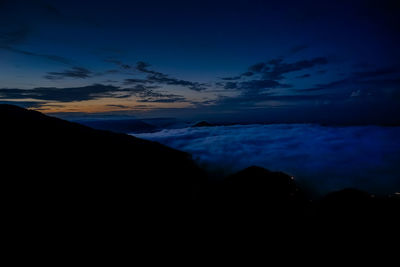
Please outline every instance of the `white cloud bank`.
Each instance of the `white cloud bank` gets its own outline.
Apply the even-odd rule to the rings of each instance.
[[[296,177],[297,181],[305,187],[320,193],[351,187],[358,188],[377,193],[391,193],[400,190],[400,127],[359,126],[347,127],[329,127],[306,124],[276,124],[274,125],[245,125],[173,129],[152,133],[134,134],[138,137],[155,141],[177,149],[191,153],[196,161],[202,166],[213,172],[231,173],[252,165],[256,165],[272,170],[281,170]]]

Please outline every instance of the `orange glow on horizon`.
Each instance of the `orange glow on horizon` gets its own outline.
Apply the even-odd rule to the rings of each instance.
[[[105,99],[90,100],[86,101],[66,102],[48,102],[38,107],[33,107],[29,109],[38,111],[49,114],[54,113],[87,113],[91,114],[98,113],[132,111],[143,112],[150,111],[154,109],[175,108],[184,108],[190,106],[190,104],[182,102],[180,103],[158,103],[150,102],[152,103],[139,102],[134,99],[125,99],[116,101],[116,98],[103,98]],[[37,101],[35,102],[42,103]]]

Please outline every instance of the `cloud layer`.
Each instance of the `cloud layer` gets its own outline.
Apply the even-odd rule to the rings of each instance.
[[[164,130],[156,133],[136,134],[135,136],[156,141],[184,151],[190,152],[198,163],[213,172],[231,173],[252,165],[257,165],[273,170],[281,170],[295,176],[298,181],[305,187],[316,192],[321,193],[348,187],[354,187],[378,193],[390,193],[400,189],[400,127],[383,127],[373,126],[351,127],[328,127],[306,124],[278,124],[270,125],[228,126]]]
[[[174,94],[167,94],[160,92],[156,92],[152,89],[157,89],[157,86],[145,86],[139,85],[129,88],[123,88],[110,85],[94,84],[89,86],[65,88],[44,87],[29,89],[16,89],[0,88],[0,102],[8,101],[11,103],[20,105],[26,107],[36,107],[53,101],[66,103],[67,102],[93,100],[106,97],[125,98],[133,96],[137,97],[138,102],[170,103],[175,102],[183,102],[187,100],[182,96]],[[41,103],[35,102],[18,101],[19,99],[23,99],[27,98],[41,101]],[[8,100],[15,100],[13,102]]]

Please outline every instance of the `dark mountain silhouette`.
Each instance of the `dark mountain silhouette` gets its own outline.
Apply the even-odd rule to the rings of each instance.
[[[334,221],[337,223],[347,224],[352,223],[361,223],[383,221],[387,224],[398,222],[400,214],[400,198],[395,196],[383,197],[376,196],[356,189],[345,189],[340,191],[331,193],[325,196],[318,204],[318,216],[331,222]]]
[[[191,126],[192,127],[207,127],[216,126],[213,124],[209,123],[206,121],[201,121],[199,122],[198,122]]]
[[[282,206],[285,206],[285,209],[291,208],[304,200],[304,197],[300,189],[294,182],[293,178],[281,172],[274,172],[255,166],[253,166],[241,171],[226,178],[224,182],[224,191],[225,199],[229,204],[234,203],[236,207],[241,206],[247,207],[250,205],[253,207],[260,207],[262,206],[267,209],[274,209],[281,210]]]
[[[91,127],[95,129],[105,130],[123,133],[137,133],[154,132],[158,130],[158,127],[155,126],[138,119],[112,119],[104,120],[98,119],[100,120],[79,120],[75,122]]]
[[[280,172],[273,172],[257,167],[251,167],[218,181],[210,179],[191,159],[190,155],[154,142],[144,140],[128,135],[93,129],[82,125],[47,116],[40,113],[9,105],[0,105],[0,143],[2,155],[1,166],[1,177],[4,202],[3,214],[9,227],[18,228],[21,235],[61,233],[66,236],[89,235],[95,239],[100,231],[103,235],[125,235],[133,231],[144,240],[152,236],[193,234],[198,237],[221,231],[231,235],[232,232],[249,231],[260,233],[293,233],[300,229],[330,229],[337,226],[358,228],[361,220],[364,226],[376,227],[377,223],[385,224],[385,229],[395,229],[388,226],[397,227],[400,213],[400,201],[398,193],[390,197],[374,196],[364,192],[349,189],[333,193],[312,202],[290,176]]]
[[[239,227],[251,227],[248,229],[260,229],[273,225],[280,228],[295,220],[298,224],[303,220],[307,213],[310,204],[302,191],[296,184],[293,178],[281,172],[273,172],[256,166],[252,166],[225,178],[222,182],[212,184],[208,189],[208,194],[206,198],[207,206],[206,211],[202,213],[199,219],[211,217],[213,224],[220,224],[221,227],[229,228],[233,231]],[[212,224],[207,226],[212,228]]]
[[[10,218],[16,220],[11,224],[24,226],[28,220],[30,227],[43,227],[45,221],[54,221],[50,228],[76,225],[77,220],[94,228],[109,223],[111,227],[116,221],[120,227],[130,224],[142,224],[148,227],[162,220],[166,222],[178,214],[181,218],[182,211],[188,210],[196,193],[195,188],[204,178],[204,174],[193,162],[189,154],[169,148],[157,143],[139,139],[132,136],[93,129],[82,125],[47,116],[35,111],[31,111],[8,105],[0,105],[0,113],[1,133],[0,144],[2,155],[1,168],[3,189],[6,193],[6,201]]]

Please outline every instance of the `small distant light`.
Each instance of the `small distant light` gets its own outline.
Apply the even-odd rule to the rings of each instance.
[[[294,180],[294,178],[295,177],[291,176],[291,179]]]
[[[400,195],[400,192],[396,192],[395,195]]]

